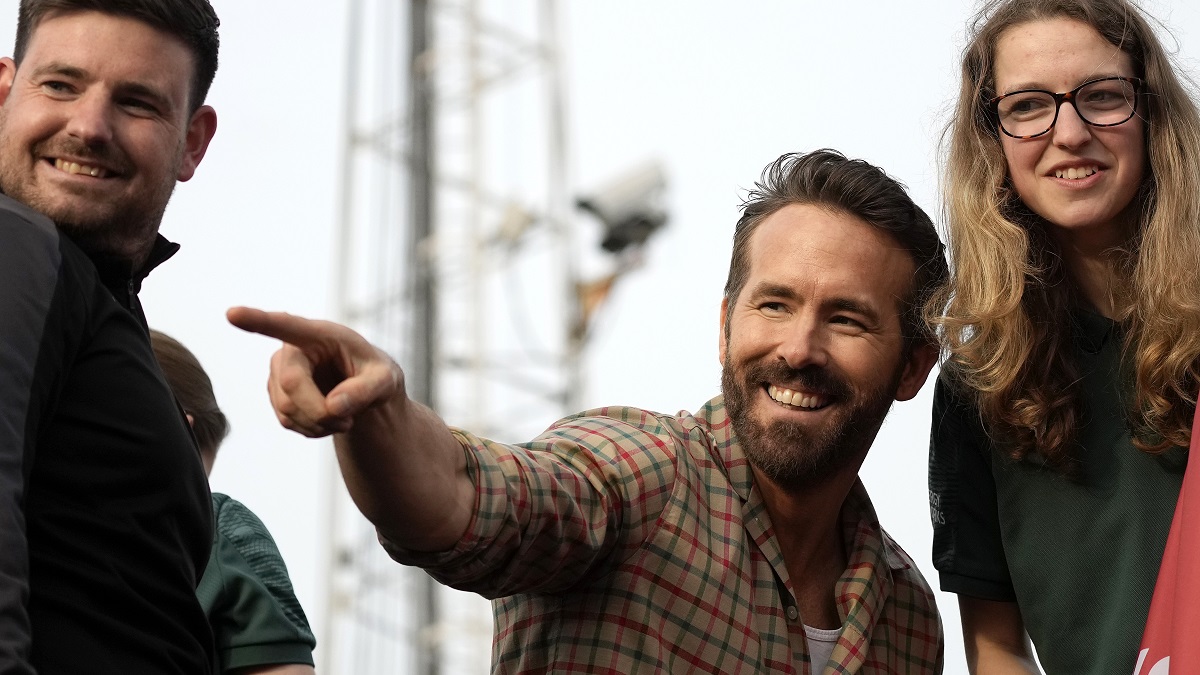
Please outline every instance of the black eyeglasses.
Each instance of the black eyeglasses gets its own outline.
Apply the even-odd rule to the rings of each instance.
[[[1033,89],[1016,91],[993,98],[987,104],[997,118],[1001,129],[1008,136],[1019,139],[1034,138],[1048,133],[1054,127],[1063,102],[1070,102],[1082,120],[1091,126],[1106,127],[1119,125],[1131,119],[1136,112],[1138,99],[1144,83],[1140,78],[1114,76],[1088,81],[1068,92],[1058,93]]]

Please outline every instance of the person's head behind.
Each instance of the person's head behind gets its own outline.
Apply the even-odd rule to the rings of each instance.
[[[186,45],[194,59],[189,101],[189,112],[194,112],[204,103],[218,67],[219,35],[219,20],[208,0],[20,0],[13,60],[20,66],[32,34],[43,20],[49,17],[78,12],[93,11],[136,19],[177,38]]]
[[[1106,312],[1126,324],[1126,342],[1136,379],[1136,401],[1131,412],[1138,445],[1158,449],[1188,441],[1195,384],[1191,372],[1200,350],[1200,317],[1191,309],[1200,287],[1193,260],[1200,256],[1200,186],[1200,118],[1186,76],[1177,71],[1144,12],[1130,0],[992,0],[983,4],[971,25],[963,57],[958,102],[945,136],[944,194],[949,246],[955,271],[952,283],[931,299],[926,316],[939,325],[957,375],[974,393],[995,438],[1016,458],[1036,448],[1050,466],[1071,469],[1071,449],[1080,418],[1078,380],[1066,317],[1083,297],[1074,269],[1080,232],[1109,233],[1103,254],[1108,266]],[[1032,27],[1044,33],[1056,27],[1077,31],[1079,26],[1113,51],[1101,50],[1104,62],[1079,65],[1142,81],[1132,118],[1110,127],[1085,124],[1070,101],[1057,106],[1058,123],[1046,134],[1024,140],[1003,132],[994,101],[1027,80],[997,83],[997,61],[1005,59],[1023,69],[1034,67],[1022,51],[998,52]],[[1083,172],[1099,189],[1067,191],[1054,184],[1053,166],[1083,163],[1100,164],[1100,176]],[[1063,70],[1056,77],[1070,77],[1055,92],[1067,91],[1097,76],[1077,66],[1078,72]],[[1057,134],[1065,117],[1075,137],[1068,141]],[[1041,39],[1043,62],[1056,41]]]
[[[217,403],[211,380],[193,353],[175,339],[157,330],[151,330],[151,341],[155,356],[172,390],[188,417],[197,440],[207,473],[211,473],[219,447],[230,431],[230,425]]]
[[[948,271],[943,245],[930,218],[908,195],[903,185],[890,177],[881,169],[861,159],[850,159],[835,150],[823,149],[804,154],[792,153],[783,155],[766,167],[754,189],[749,192],[742,205],[742,215],[736,224],[730,267],[724,290],[726,300],[731,303],[737,299],[749,276],[752,262],[749,258],[750,241],[755,230],[767,218],[789,204],[805,204],[819,206],[856,217],[887,233],[911,255],[916,269],[911,289],[903,304],[902,325],[909,349],[918,344],[937,345],[937,337],[923,319],[921,311],[930,294],[946,282]]]

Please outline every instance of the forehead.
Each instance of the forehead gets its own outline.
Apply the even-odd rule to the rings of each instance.
[[[909,293],[916,268],[913,258],[889,233],[845,212],[811,204],[791,204],[768,216],[753,233],[749,247],[749,276],[747,289],[759,284],[784,285],[800,289],[807,295],[815,292],[844,294],[883,302],[888,299],[901,299]]]
[[[1087,23],[1063,17],[1020,23],[1005,30],[996,42],[994,73],[996,88],[1001,92],[1028,86],[1041,88],[1052,87],[1057,91],[1067,90],[1092,78],[1115,75],[1134,76],[1133,62],[1129,54],[1110,43],[1094,28]]]
[[[195,66],[193,55],[183,41],[170,34],[135,18],[88,10],[84,11],[51,13],[38,22],[31,32],[20,67],[34,69],[48,67],[67,68],[83,72],[88,78],[120,83],[133,83],[154,88],[167,95],[181,95],[186,100]]]

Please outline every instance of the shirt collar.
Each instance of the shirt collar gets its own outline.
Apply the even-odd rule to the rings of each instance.
[[[141,267],[135,270],[128,259],[110,254],[88,250],[89,257],[93,262],[104,284],[112,289],[130,284],[130,289],[135,293],[139,292],[143,281],[151,271],[173,256],[180,249],[179,245],[168,240],[160,234],[156,234],[155,242],[147,259]]]
[[[723,469],[732,488],[744,502],[749,501],[753,486],[753,478],[749,463],[735,435],[727,413],[723,396],[717,396],[709,401],[694,415],[711,439],[711,445],[714,458]]]

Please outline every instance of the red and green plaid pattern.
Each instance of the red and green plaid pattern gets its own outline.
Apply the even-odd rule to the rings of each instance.
[[[465,538],[450,552],[429,554],[406,551],[395,542],[383,542],[396,561],[421,566],[441,582],[494,599],[496,629],[493,662],[495,673],[811,673],[806,641],[794,591],[745,456],[733,435],[720,396],[695,414],[660,415],[632,408],[601,408],[559,421],[535,441],[515,446],[500,444],[458,430],[477,489],[478,510]],[[844,626],[828,666],[816,673],[913,674],[942,672],[942,631],[931,590],[906,554],[882,531],[862,484],[856,484],[842,511],[850,564],[834,590]]]

